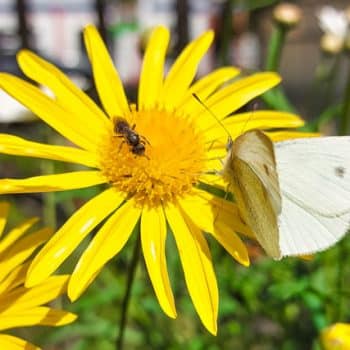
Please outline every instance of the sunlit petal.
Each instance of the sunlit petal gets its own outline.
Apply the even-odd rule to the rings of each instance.
[[[255,111],[237,114],[222,120],[222,124],[225,126],[226,130],[217,122],[212,117],[211,127],[206,132],[206,138],[209,140],[221,139],[227,137],[227,133],[228,131],[233,139],[234,139],[244,132],[255,129],[292,128],[300,127],[304,125],[304,121],[298,116],[292,113],[276,111],[267,111],[263,110],[261,111]]]
[[[59,276],[53,276],[49,277],[42,283],[34,287],[28,289],[22,286],[18,287],[12,291],[3,295],[0,295],[0,315],[7,313],[13,312],[13,310],[19,310],[19,311],[37,306],[42,305],[53,300],[66,291],[69,275],[63,275]]]
[[[76,119],[79,120],[84,127],[97,137],[102,137],[108,128],[109,123],[105,115],[89,97],[79,88],[61,71],[52,64],[33,53],[27,50],[21,50],[17,56],[17,60],[22,71],[30,78],[40,84],[48,87],[54,94],[57,102],[67,110],[74,114]]]
[[[88,202],[73,214],[70,218],[54,235],[35,257],[29,270],[26,285],[28,287],[35,285],[45,280],[50,274],[54,272],[79,244],[93,229],[115,209],[121,204],[124,198],[120,193],[116,192],[114,187],[103,192]]]
[[[92,167],[98,167],[98,163],[96,154],[76,148],[65,146],[54,146],[30,141],[19,137],[7,134],[0,134],[0,153],[23,156],[55,160],[80,164]]]
[[[20,285],[24,283],[27,272],[28,269],[31,262],[32,261],[27,261],[27,262],[20,265],[12,269],[12,271],[7,275],[5,279],[1,281],[0,288],[0,294],[10,291]]]
[[[4,194],[17,193],[49,192],[57,191],[61,191],[73,189],[84,188],[101,184],[106,182],[106,180],[102,175],[100,171],[78,171],[74,172],[60,174],[48,175],[33,177],[24,179],[0,179],[0,193]]]
[[[174,318],[176,317],[176,312],[173,293],[171,287],[167,270],[167,266],[165,252],[166,234],[167,230],[165,218],[162,207],[158,208],[152,209],[144,209],[142,213],[141,222],[141,239],[143,255],[151,281],[161,307],[168,316]]]
[[[217,69],[203,77],[197,81],[189,88],[188,92],[183,100],[180,104],[181,108],[185,111],[187,115],[191,115],[192,113],[196,113],[204,108],[194,97],[193,94],[195,94],[199,97],[201,101],[204,101],[224,83],[230,80],[239,74],[239,69],[232,67],[223,67]]]
[[[31,256],[35,249],[41,245],[51,237],[54,231],[50,228],[44,228],[26,236],[19,240],[17,240],[15,244],[7,249],[2,255],[7,258],[0,259],[0,281],[4,279],[13,269],[18,266]]]
[[[129,110],[128,103],[121,80],[114,66],[106,47],[97,30],[92,24],[85,27],[84,34],[84,38],[86,47],[91,64],[95,83],[101,102],[105,110],[110,117],[117,116],[121,116]]]
[[[40,350],[40,348],[26,341],[14,336],[4,334],[0,334],[0,349],[13,350]]]
[[[165,108],[171,108],[169,109],[176,107],[183,98],[190,84],[194,78],[200,61],[208,49],[213,39],[213,32],[210,31],[203,34],[186,46],[173,64],[164,82],[161,101]]]
[[[39,88],[21,79],[6,73],[0,73],[0,87],[4,89],[7,93],[13,97],[28,108],[35,114],[65,137],[75,144],[87,150],[95,152],[98,147],[98,143],[99,141],[94,134],[82,126],[81,122],[75,118],[74,114],[72,114],[43,93]]]
[[[275,73],[266,72],[264,73],[257,73],[236,81],[221,89],[212,95],[207,100],[203,101],[208,108],[216,117],[220,119],[224,118],[241,107],[254,98],[275,86],[280,82],[281,78]],[[213,121],[213,116],[206,110],[204,109],[198,116],[198,121],[205,116],[207,120]],[[215,123],[209,122],[213,124]]]
[[[218,295],[218,289],[214,270],[212,264],[210,252],[207,243],[199,229],[188,219],[184,217],[177,207],[173,205],[168,205],[165,209],[166,218],[170,226],[175,238],[184,272],[187,287],[194,305],[204,325],[211,333],[215,335],[217,331]]]
[[[290,131],[278,131],[274,132],[264,132],[275,142],[291,139],[302,138],[316,137],[320,137],[322,135],[319,133],[310,133],[306,132]]]
[[[71,313],[66,311],[61,310],[57,310],[47,307],[36,307],[26,310],[12,310],[8,313],[0,313],[0,330],[3,330],[18,327],[39,325],[46,326],[60,326],[65,325],[71,323],[77,319],[77,315]]]
[[[27,232],[27,230],[33,226],[36,222],[38,222],[39,218],[35,217],[32,218],[27,220],[26,220],[22,223],[18,225],[10,231],[7,234],[0,242],[0,254],[2,253],[23,235]]]
[[[72,301],[76,300],[89,285],[93,281],[92,277],[96,275],[96,272],[118,253],[124,246],[131,234],[141,214],[141,209],[136,206],[133,200],[129,200],[114,213],[107,221],[99,231],[85,250],[74,270],[68,287],[68,296]]]
[[[142,69],[140,77],[138,98],[139,109],[149,109],[154,107],[159,97],[163,82],[164,74],[164,64],[170,36],[167,28],[159,26],[151,33],[144,56]]]
[[[194,224],[204,231],[212,234],[217,240],[238,262],[245,266],[249,266],[249,256],[245,245],[235,231],[241,232],[242,230],[251,232],[242,221],[238,213],[238,209],[235,204],[221,199],[209,194],[203,193],[203,195],[198,191],[198,196],[189,196],[181,201],[180,204],[183,209],[193,222]]]

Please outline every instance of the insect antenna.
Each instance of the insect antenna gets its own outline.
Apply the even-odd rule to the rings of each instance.
[[[217,117],[209,108],[199,97],[196,93],[192,93],[192,95],[206,110],[217,122],[223,129],[227,134],[229,138],[229,140],[232,140],[231,134],[230,133],[223,123]]]

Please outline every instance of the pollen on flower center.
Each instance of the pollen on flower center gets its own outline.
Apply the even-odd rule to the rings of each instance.
[[[111,184],[119,190],[124,192],[133,197],[142,205],[146,204],[151,206],[174,199],[189,192],[198,179],[204,168],[205,146],[201,132],[195,129],[194,124],[185,116],[176,113],[163,110],[139,111],[132,109],[129,115],[123,116],[129,127],[128,131],[139,136],[139,140],[133,138],[134,144],[127,139],[128,135],[114,131],[103,143],[101,147],[101,170]],[[136,153],[133,145],[138,142],[144,145],[144,152]]]

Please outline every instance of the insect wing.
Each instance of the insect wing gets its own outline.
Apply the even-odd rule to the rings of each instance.
[[[349,229],[350,211],[350,137],[325,137],[321,138],[299,139],[276,143],[275,148],[276,162],[282,196],[282,211],[279,218],[281,252],[283,256],[288,255],[308,254],[323,250],[331,246],[341,239]]]
[[[280,258],[281,254],[279,246],[279,238],[277,222],[277,217],[269,199],[269,195],[265,187],[259,178],[247,163],[235,156],[232,163],[233,169],[235,175],[233,179],[233,191],[235,195],[239,209],[243,218],[254,232],[258,241],[264,249],[268,255],[276,259]]]
[[[253,130],[245,133],[236,139],[233,145],[233,156],[240,159],[246,163],[259,179],[264,187],[276,215],[278,215],[281,211],[281,197],[280,193],[278,175],[277,176],[274,148],[272,142],[265,134],[258,130]]]

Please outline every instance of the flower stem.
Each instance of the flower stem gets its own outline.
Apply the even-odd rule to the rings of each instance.
[[[136,269],[139,261],[141,249],[140,237],[139,228],[137,236],[129,269],[127,283],[125,292],[122,304],[122,307],[119,328],[119,333],[116,340],[116,350],[122,350],[124,346],[124,337],[127,319],[127,315],[129,303],[130,300],[132,287],[134,279],[136,273]]]
[[[286,36],[287,30],[285,27],[279,24],[276,24],[273,32],[269,41],[267,56],[265,67],[266,70],[271,71],[278,71],[281,57],[282,49],[283,48]]]
[[[350,117],[350,66],[348,69],[348,74],[343,103],[343,109],[339,125],[339,135],[346,135],[349,133]]]

